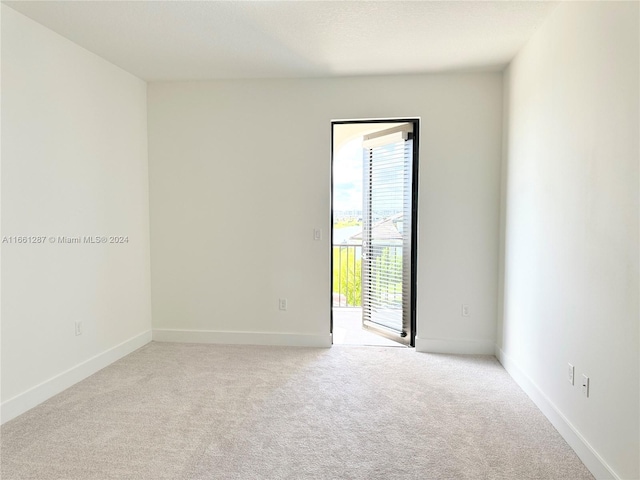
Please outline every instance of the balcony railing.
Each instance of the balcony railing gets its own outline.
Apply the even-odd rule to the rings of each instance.
[[[333,307],[360,307],[362,302],[361,277],[362,249],[361,245],[333,244]]]
[[[391,308],[397,304],[401,306],[402,294],[402,246],[395,243],[383,243],[377,242],[372,252],[372,258],[373,268],[378,272],[372,280],[370,302],[377,307]],[[333,307],[362,307],[362,246],[358,244],[333,244]]]

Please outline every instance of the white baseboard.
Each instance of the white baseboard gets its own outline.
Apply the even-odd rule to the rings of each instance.
[[[495,347],[496,356],[505,369],[548,419],[578,456],[597,480],[610,479],[621,480],[619,476],[613,470],[563,414],[558,408],[532,380],[529,376],[524,373],[514,361],[497,346]]]
[[[153,340],[160,342],[193,343],[224,344],[259,345],[282,346],[321,347],[327,348],[331,346],[331,334],[322,335],[254,332],[230,332],[218,331],[196,330],[153,329]]]
[[[415,337],[415,347],[417,352],[430,353],[459,354],[476,354],[493,355],[495,352],[495,345],[493,341],[485,340],[471,340],[431,338],[423,338]]]
[[[150,330],[127,340],[45,381],[14,397],[7,400],[0,405],[0,415],[2,424],[18,416],[95,373],[150,342],[152,335]]]

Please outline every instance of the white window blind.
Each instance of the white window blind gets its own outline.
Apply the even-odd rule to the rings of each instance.
[[[411,269],[412,179],[413,146],[411,124],[406,124],[364,137],[364,196],[362,286],[363,298],[363,322],[369,326],[380,327],[404,337],[410,327]]]

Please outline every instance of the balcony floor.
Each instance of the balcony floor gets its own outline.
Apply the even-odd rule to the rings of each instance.
[[[385,346],[400,347],[406,347],[403,345],[378,335],[362,327],[362,309],[354,307],[347,308],[333,307],[333,344],[352,345]]]

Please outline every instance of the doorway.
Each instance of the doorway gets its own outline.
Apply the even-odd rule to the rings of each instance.
[[[417,226],[417,188],[419,119],[382,119],[375,120],[332,121],[331,201],[332,225],[331,331],[334,344],[342,343],[368,345],[415,346],[415,305]]]

